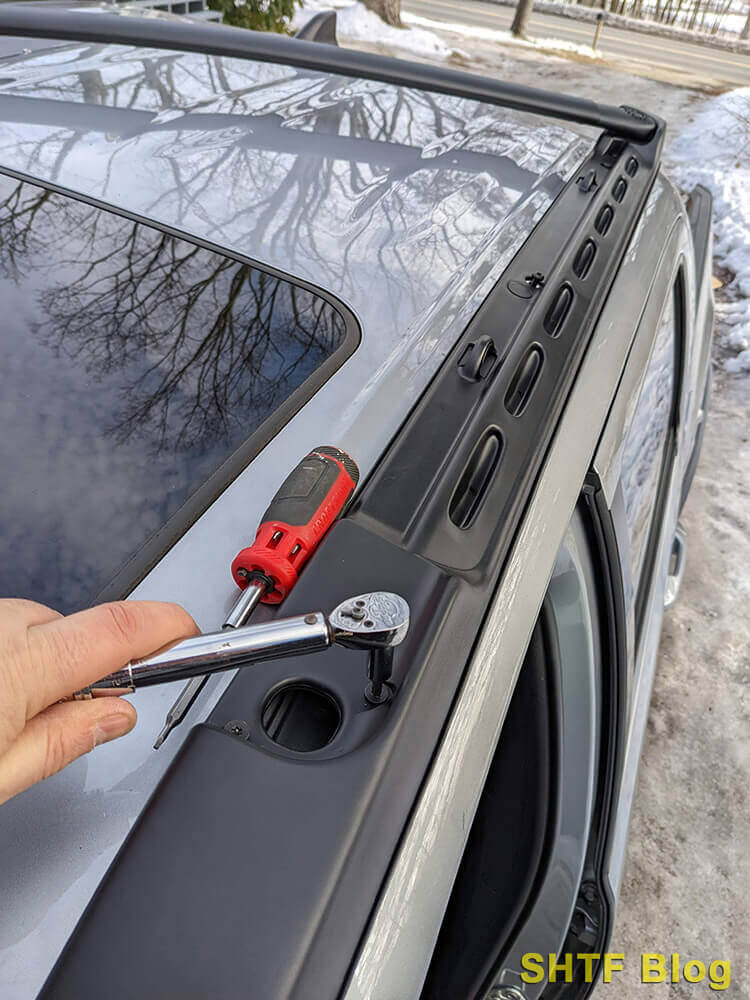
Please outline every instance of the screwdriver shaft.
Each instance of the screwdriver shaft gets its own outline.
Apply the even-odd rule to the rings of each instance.
[[[208,675],[203,675],[189,680],[167,713],[165,723],[154,744],[154,749],[159,749],[173,729],[180,724],[192,706],[208,680]],[[239,628],[246,623],[262,597],[265,589],[265,584],[259,580],[254,580],[244,589],[228,614],[222,629]]]
[[[264,595],[267,584],[260,580],[252,580],[242,592],[228,614],[223,624],[222,628],[237,628],[246,624],[252,613]]]

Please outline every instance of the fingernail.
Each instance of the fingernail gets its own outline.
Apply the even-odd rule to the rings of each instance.
[[[94,729],[94,745],[96,746],[111,741],[126,734],[132,729],[133,723],[131,716],[123,713],[117,713],[103,718],[99,720]]]

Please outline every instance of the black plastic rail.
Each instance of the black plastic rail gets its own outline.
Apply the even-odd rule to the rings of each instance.
[[[650,141],[656,131],[656,121],[641,112],[600,104],[585,99],[545,91],[438,67],[292,38],[280,35],[195,22],[134,17],[105,12],[56,8],[47,9],[35,4],[0,4],[0,35],[58,39],[64,41],[142,46],[246,59],[293,66],[308,70],[374,80],[431,92],[448,94],[517,110],[575,122],[608,130],[611,134],[641,143]]]

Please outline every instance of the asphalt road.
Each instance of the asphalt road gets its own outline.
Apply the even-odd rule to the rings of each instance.
[[[682,74],[710,85],[750,86],[750,54],[738,54],[689,42],[604,26],[599,43],[601,54],[627,60],[635,70],[640,62],[645,72],[657,65],[675,72],[676,83]],[[514,13],[513,8],[481,0],[403,0],[402,5],[405,11],[436,21],[450,22],[501,30],[508,30]],[[592,45],[595,24],[549,14],[533,13],[528,31],[532,38],[553,38],[585,45]]]

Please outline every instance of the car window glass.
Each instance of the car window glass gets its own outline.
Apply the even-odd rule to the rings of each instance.
[[[0,505],[0,595],[34,598],[67,613],[88,603],[127,561],[235,451],[341,345],[347,329],[343,317],[322,297],[262,270],[56,192],[0,175],[0,293],[2,300],[0,391],[0,466],[3,476]]]
[[[624,444],[622,470],[621,474],[629,536],[633,587],[637,590],[644,564],[650,527],[656,507],[673,402],[675,375],[675,302],[672,294],[665,306],[634,415]]]

